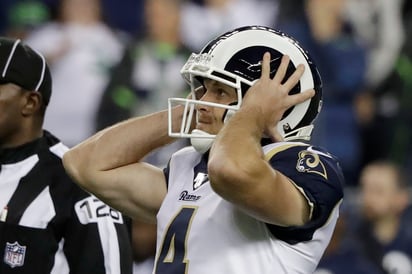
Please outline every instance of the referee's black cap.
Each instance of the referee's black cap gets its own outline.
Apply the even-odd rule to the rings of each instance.
[[[42,96],[43,102],[48,105],[51,95],[52,83],[50,71],[43,55],[33,49],[18,39],[13,39],[5,37],[0,37],[0,84],[13,83],[27,90],[39,92]]]

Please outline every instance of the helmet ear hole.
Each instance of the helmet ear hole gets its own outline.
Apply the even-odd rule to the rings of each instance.
[[[283,129],[285,133],[287,133],[291,131],[291,128],[289,124],[287,123],[283,125]]]

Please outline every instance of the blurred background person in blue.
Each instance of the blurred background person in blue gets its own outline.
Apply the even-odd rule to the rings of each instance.
[[[408,274],[412,273],[412,231],[410,228],[412,221],[411,215],[406,213],[410,212],[410,194],[408,190],[408,182],[403,170],[396,164],[389,161],[383,161],[379,160],[368,163],[362,170],[360,177],[360,195],[359,222],[355,229],[355,238],[363,251],[374,264],[381,269],[381,273],[398,274]]]
[[[366,48],[357,40],[344,16],[346,0],[290,0],[281,2],[280,9],[284,6],[287,12],[279,14],[277,27],[299,40],[304,48],[308,50],[318,65],[318,69],[323,76],[324,104],[322,112],[317,119],[317,127],[314,131],[312,139],[315,144],[321,144],[339,158],[346,178],[347,184],[351,185],[356,184],[362,156],[361,137],[354,104],[356,97],[363,91],[366,71]]]
[[[360,248],[358,243],[353,236],[353,217],[352,206],[346,199],[342,205],[339,217],[331,240],[314,274],[376,274],[380,273],[380,269],[370,261]]]

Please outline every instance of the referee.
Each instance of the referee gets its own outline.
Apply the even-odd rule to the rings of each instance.
[[[74,184],[66,174],[62,165],[61,156],[69,149],[49,132],[43,130],[44,115],[51,96],[51,76],[47,65],[43,56],[18,40],[0,37],[0,256],[0,274],[18,273],[23,274],[127,274],[132,274],[132,257],[130,233],[130,222],[121,214]]]

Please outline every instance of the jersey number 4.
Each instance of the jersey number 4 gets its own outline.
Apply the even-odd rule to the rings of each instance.
[[[182,274],[187,273],[188,261],[186,257],[187,247],[187,241],[192,221],[197,209],[194,207],[182,207],[181,209],[169,225],[167,229],[161,245],[161,250],[156,262],[156,268],[154,273],[177,273]]]

